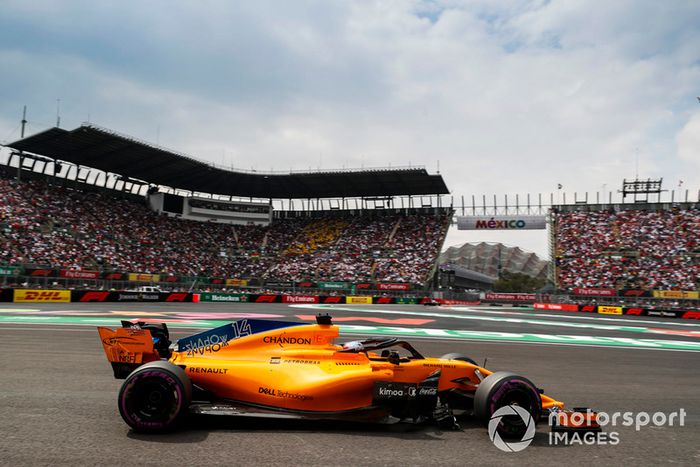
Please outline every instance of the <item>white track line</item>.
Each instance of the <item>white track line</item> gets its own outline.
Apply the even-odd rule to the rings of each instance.
[[[625,332],[631,332],[649,334],[664,334],[660,330],[638,326],[632,321],[625,322],[626,325],[615,325],[590,323],[579,323],[563,321],[554,321],[539,319],[532,319],[526,314],[526,318],[518,318],[505,315],[497,317],[495,316],[479,316],[464,314],[453,314],[429,312],[419,312],[395,310],[390,310],[359,308],[349,308],[340,306],[332,308],[323,307],[319,308],[318,305],[291,305],[299,308],[323,309],[327,310],[334,309],[359,313],[418,316],[444,318],[462,320],[500,323],[521,324],[532,326],[556,327],[582,329],[594,329],[600,331]],[[693,334],[685,337],[693,337],[700,338],[700,332],[696,331],[685,331]]]
[[[578,314],[574,312],[570,315],[563,315],[543,313],[534,313],[518,311],[514,311],[488,310],[469,307],[449,307],[453,310],[490,314],[498,314],[509,315],[513,314],[527,316],[531,316],[549,318],[586,320],[607,321],[620,322],[629,324],[632,323],[638,323],[692,327],[700,327],[700,324],[681,322],[673,322],[671,317],[668,321],[662,321],[639,319],[636,317],[627,319],[613,318],[600,315],[589,316]]]

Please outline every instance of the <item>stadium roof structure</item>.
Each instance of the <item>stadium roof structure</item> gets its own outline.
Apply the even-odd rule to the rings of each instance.
[[[393,168],[304,172],[245,172],[226,169],[89,124],[84,124],[72,131],[55,127],[6,145],[16,150],[30,153],[143,181],[147,183],[196,192],[246,197],[280,199],[347,198],[434,195],[450,193],[441,175],[431,175],[423,168]]]
[[[545,278],[547,273],[548,262],[541,259],[534,253],[522,250],[518,247],[507,246],[501,243],[478,242],[480,243],[466,243],[460,246],[450,247],[440,255],[439,260],[440,265],[452,264],[479,273],[494,277],[498,277],[498,266],[501,262],[502,272],[521,273],[532,277]]]

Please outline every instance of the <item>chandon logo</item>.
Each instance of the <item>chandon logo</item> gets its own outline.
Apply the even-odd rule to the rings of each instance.
[[[272,336],[265,336],[262,341],[266,343],[287,344],[294,344],[311,345],[311,338],[292,337]]]

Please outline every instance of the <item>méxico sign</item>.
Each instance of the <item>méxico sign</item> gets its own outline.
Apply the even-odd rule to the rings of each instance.
[[[546,229],[546,223],[545,216],[541,215],[514,215],[510,216],[457,216],[458,230],[542,230]]]

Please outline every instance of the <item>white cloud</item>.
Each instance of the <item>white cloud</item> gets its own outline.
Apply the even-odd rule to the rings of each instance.
[[[685,185],[694,188],[700,185],[700,113],[695,113],[679,132],[676,137],[677,150],[678,158],[687,163],[691,170],[687,172],[683,178]]]
[[[218,163],[268,170],[420,164],[434,172],[439,159],[442,172],[455,197],[477,195],[550,194],[560,182],[569,193],[617,189],[624,177],[664,177],[670,189],[682,178],[690,189],[700,188],[697,151],[697,84],[700,80],[700,5],[695,2],[488,1],[386,1],[347,3],[310,2],[208,3],[206,9],[186,2],[167,2],[169,15],[159,15],[165,4],[147,1],[139,8],[90,2],[63,10],[54,3],[9,2],[0,29],[0,59],[6,66],[0,78],[0,133],[10,132],[23,104],[28,103],[32,130],[54,121],[55,99],[61,97],[64,126],[76,125],[90,117],[98,124]],[[13,22],[26,29],[20,41],[12,31]],[[528,247],[541,255],[546,250],[544,237],[539,245]],[[519,244],[519,236],[506,243]]]

